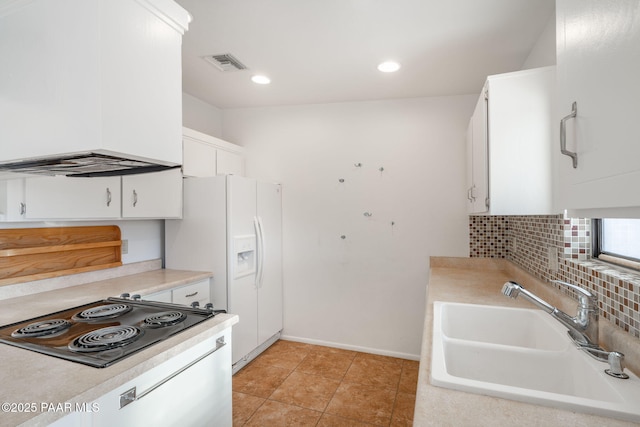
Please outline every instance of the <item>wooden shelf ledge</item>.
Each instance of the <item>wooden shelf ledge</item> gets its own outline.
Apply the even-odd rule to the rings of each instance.
[[[121,234],[118,226],[88,226],[80,227],[31,228],[21,229],[0,229],[0,285],[12,284],[96,270],[116,267],[121,265]]]

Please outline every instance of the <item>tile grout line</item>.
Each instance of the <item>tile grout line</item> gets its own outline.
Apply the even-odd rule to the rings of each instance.
[[[391,409],[391,411],[388,425],[390,426],[393,421],[393,415],[395,411],[396,403],[398,399],[398,395],[400,383],[404,369],[404,362],[402,362],[400,373],[396,386],[395,391],[393,402]]]
[[[287,375],[277,387],[275,387],[271,394],[267,397],[265,399],[252,413],[243,424],[243,426],[250,422],[251,419],[255,414],[267,401],[271,401],[280,403],[282,403],[276,400],[271,400],[270,398],[275,392],[284,382],[298,367],[302,362],[308,356],[310,352],[308,352],[305,356]],[[254,361],[264,354],[264,352],[255,357],[253,361]],[[272,364],[274,363],[269,363],[269,366],[276,366]],[[293,405],[296,406],[298,405]]]
[[[322,413],[324,415],[325,413],[329,415],[336,416],[338,416],[330,413],[327,413],[326,411],[341,385],[343,384],[344,380],[345,377],[348,371],[351,367],[356,356],[354,353],[354,357],[351,360],[343,375],[342,376],[338,385],[331,396],[328,400]],[[316,425],[319,423],[322,418],[322,415],[316,424]],[[349,419],[351,418],[347,418],[345,419]],[[362,420],[358,420],[356,421],[360,421]]]
[[[265,401],[260,404],[251,414],[242,425],[243,426],[247,424],[258,410],[259,408],[263,406],[267,399],[265,399]]]

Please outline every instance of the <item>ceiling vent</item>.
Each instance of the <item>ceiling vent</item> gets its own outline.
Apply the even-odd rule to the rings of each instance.
[[[220,54],[218,55],[212,55],[204,56],[203,59],[213,65],[219,70],[224,72],[244,70],[248,68],[238,60],[231,54]]]

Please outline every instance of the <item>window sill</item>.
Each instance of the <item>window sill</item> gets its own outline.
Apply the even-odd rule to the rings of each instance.
[[[624,267],[622,268],[633,270],[632,273],[640,273],[640,262],[633,261],[609,255],[603,254],[598,255],[598,260],[617,266]]]
[[[625,281],[630,282],[637,286],[640,286],[640,272],[627,267],[623,267],[604,260],[592,258],[587,260],[565,259],[569,264],[581,267],[586,270],[588,275],[594,275],[589,270],[599,273],[596,275],[602,279],[606,280],[604,276],[608,276],[612,279],[624,280]]]

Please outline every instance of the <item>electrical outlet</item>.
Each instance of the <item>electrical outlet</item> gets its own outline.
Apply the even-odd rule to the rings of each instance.
[[[121,245],[121,253],[123,254],[127,254],[128,252],[128,240],[124,239],[126,240],[122,240]]]
[[[550,246],[549,248],[548,246],[548,267],[551,272],[557,272],[559,268],[558,261],[558,248],[554,246]]]

